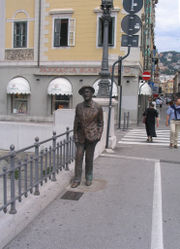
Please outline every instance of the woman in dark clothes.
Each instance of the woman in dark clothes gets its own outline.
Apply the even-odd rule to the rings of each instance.
[[[159,127],[159,123],[158,114],[157,110],[154,109],[154,105],[155,104],[151,103],[149,104],[149,108],[147,108],[143,115],[145,118],[145,123],[147,136],[148,138],[147,137],[147,142],[153,142],[152,137],[156,137],[157,135],[156,136],[155,124],[156,122],[157,127]]]

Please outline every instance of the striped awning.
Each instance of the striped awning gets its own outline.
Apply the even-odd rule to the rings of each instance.
[[[31,93],[29,84],[27,80],[25,78],[21,77],[17,77],[13,79],[8,83],[7,88],[7,93],[10,94],[29,94]]]
[[[114,97],[118,96],[118,90],[117,86],[115,82],[113,82],[112,96]],[[99,83],[101,79],[97,80],[93,85],[93,89],[94,87],[95,91],[94,95],[97,96],[99,88]],[[110,85],[111,83],[111,81],[109,80]]]
[[[48,89],[47,91],[49,95],[72,95],[72,87],[71,83],[66,79],[64,78],[57,78],[53,80],[49,83]]]

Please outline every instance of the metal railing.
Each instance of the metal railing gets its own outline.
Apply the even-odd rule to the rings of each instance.
[[[5,214],[8,210],[8,206],[10,206],[9,214],[14,214],[17,212],[16,207],[16,201],[22,202],[22,196],[27,197],[29,193],[36,195],[40,195],[39,186],[51,179],[52,181],[56,181],[56,176],[62,169],[69,170],[69,164],[74,160],[75,154],[75,144],[74,146],[72,131],[67,128],[65,132],[57,136],[55,131],[52,137],[46,140],[40,142],[38,137],[35,138],[35,143],[28,147],[15,151],[14,145],[10,145],[10,151],[7,155],[0,157],[1,165],[6,164],[6,166],[3,166],[2,171],[0,174],[0,193],[2,196],[0,200],[0,211],[4,211]]]

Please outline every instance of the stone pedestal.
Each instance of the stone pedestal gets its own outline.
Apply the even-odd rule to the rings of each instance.
[[[93,100],[102,106],[104,114],[104,129],[102,137],[104,147],[104,149],[106,145],[107,127],[108,122],[109,104],[109,98],[93,98]],[[114,118],[115,106],[119,103],[116,100],[112,99],[112,104],[111,115],[110,124],[109,139],[108,148],[112,148],[111,149],[115,148],[116,144],[115,128]]]

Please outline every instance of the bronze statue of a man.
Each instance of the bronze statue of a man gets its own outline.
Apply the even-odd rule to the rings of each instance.
[[[90,86],[84,86],[79,90],[79,94],[84,98],[84,102],[80,103],[76,106],[76,110],[74,124],[74,138],[76,146],[75,171],[75,176],[71,186],[72,188],[76,188],[80,184],[81,180],[82,170],[83,157],[85,152],[85,171],[86,185],[89,186],[92,184],[93,172],[93,159],[94,155],[95,147],[97,143],[101,138],[103,130],[103,111],[101,106],[92,100],[93,93],[95,92],[94,88]]]

